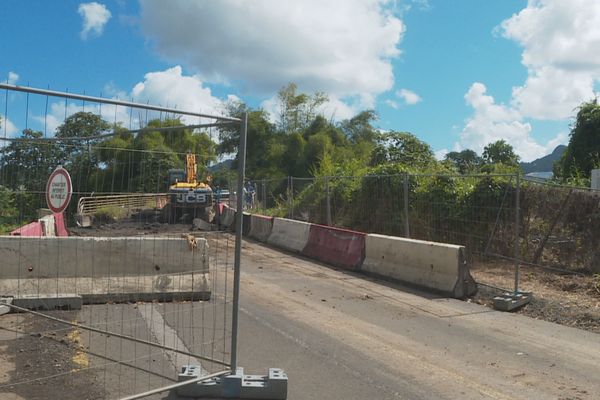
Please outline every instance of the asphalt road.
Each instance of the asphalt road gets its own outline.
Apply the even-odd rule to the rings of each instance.
[[[598,399],[600,389],[600,335],[508,313],[497,312],[479,305],[451,299],[437,298],[362,276],[336,270],[246,241],[244,252],[245,260],[242,278],[240,363],[250,371],[261,371],[270,366],[283,367],[289,375],[289,399]]]
[[[496,312],[476,304],[436,297],[400,286],[335,269],[245,240],[243,248],[239,351],[239,363],[249,374],[263,374],[270,367],[282,367],[289,376],[289,399],[596,399],[600,390],[600,335],[532,319],[520,315]],[[40,338],[16,335],[10,331],[9,319],[5,319],[6,337],[0,336],[0,371],[10,378],[31,363],[50,359],[55,364],[106,366],[83,374],[67,374],[66,384],[78,382],[78,391],[70,397],[62,386],[47,383],[39,390],[0,386],[0,398],[81,398],[87,387],[93,398],[111,398],[168,384],[181,364],[199,362],[210,372],[220,367],[179,354],[96,333],[78,332],[59,326],[48,327],[25,321],[30,330],[45,332]],[[70,312],[68,319],[102,327],[102,321],[111,321],[110,330],[149,340],[158,340],[172,347],[225,359],[230,355],[228,330],[230,303],[221,298],[207,303],[130,304],[86,306],[80,312]],[[230,285],[232,273],[224,267],[217,276],[219,285]],[[154,399],[175,399],[174,395],[165,393],[148,397]],[[126,365],[115,362],[128,359],[137,360]],[[31,356],[20,353],[24,349],[31,349]],[[36,349],[43,349],[46,353],[42,358]],[[78,346],[88,352],[73,351]]]

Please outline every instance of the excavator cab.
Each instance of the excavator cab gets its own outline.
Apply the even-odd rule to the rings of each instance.
[[[172,169],[168,171],[169,187],[169,203],[168,207],[170,223],[176,223],[185,218],[200,218],[210,223],[214,217],[213,206],[213,193],[209,184],[197,181],[197,172],[196,155],[189,152],[186,156],[186,161],[185,170],[179,169]]]

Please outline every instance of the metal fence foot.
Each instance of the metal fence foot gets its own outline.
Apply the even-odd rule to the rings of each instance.
[[[182,397],[205,398],[246,399],[285,400],[287,397],[287,376],[282,369],[274,368],[269,368],[268,375],[245,375],[243,370],[240,366],[235,373],[228,375],[211,379],[206,381],[198,382],[177,388],[177,395]],[[183,381],[198,378],[202,367],[195,365],[182,366],[182,371],[179,375],[179,381]]]
[[[502,311],[512,311],[523,306],[527,304],[531,301],[532,297],[532,293],[528,292],[520,292],[516,293],[505,293],[499,296],[494,297],[493,301],[494,309]]]

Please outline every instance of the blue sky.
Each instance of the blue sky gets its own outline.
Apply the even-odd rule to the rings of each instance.
[[[321,90],[330,94],[330,102],[321,111],[329,117],[344,119],[363,109],[374,108],[381,116],[377,124],[381,129],[410,131],[429,144],[440,156],[446,151],[472,148],[477,151],[493,140],[506,139],[526,161],[549,153],[555,146],[568,140],[569,125],[579,103],[593,98],[600,75],[600,5],[579,0],[491,0],[356,0],[248,1],[138,0],[82,1],[3,0],[0,6],[0,79],[23,85],[122,98],[211,112],[230,96],[238,97],[252,105],[276,112],[275,91],[293,80],[305,91]],[[10,96],[6,105],[4,95],[0,95],[0,112],[13,136],[26,125],[40,129],[45,99],[31,99],[29,118],[25,121],[22,95]],[[65,117],[58,104],[50,105],[46,125],[50,131]],[[72,103],[67,112],[75,112],[79,105]],[[126,119],[119,111],[118,120]]]

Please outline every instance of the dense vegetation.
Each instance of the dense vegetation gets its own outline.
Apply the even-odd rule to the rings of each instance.
[[[376,127],[378,115],[372,110],[365,110],[346,120],[337,122],[320,114],[319,109],[327,100],[325,93],[300,94],[295,84],[280,89],[278,97],[279,112],[273,120],[263,109],[252,109],[240,102],[229,103],[225,110],[228,115],[239,117],[248,111],[248,130],[246,175],[255,182],[264,182],[262,204],[264,211],[279,215],[289,215],[296,210],[296,216],[320,223],[328,222],[325,203],[327,191],[332,211],[331,222],[336,225],[365,231],[404,235],[406,216],[403,205],[405,174],[408,180],[409,214],[411,237],[464,244],[478,252],[490,251],[506,255],[513,254],[514,232],[514,174],[520,174],[519,159],[510,144],[502,140],[487,145],[481,155],[469,149],[447,153],[444,160],[436,160],[431,147],[411,133],[399,131],[382,131]],[[208,166],[220,156],[236,155],[239,138],[238,128],[220,127],[218,141],[206,132],[194,132],[185,128],[179,119],[154,120],[149,122],[146,129],[136,135],[91,113],[80,112],[69,116],[57,130],[56,137],[61,141],[41,141],[42,133],[30,130],[22,131],[21,141],[12,141],[0,149],[0,224],[7,228],[12,224],[34,218],[36,209],[44,205],[43,197],[45,180],[55,166],[61,163],[71,172],[77,194],[108,192],[161,192],[166,190],[167,169],[183,167],[185,152],[197,153],[200,175],[206,175]],[[558,181],[588,185],[590,170],[598,165],[600,150],[600,107],[594,102],[583,104],[578,112],[567,151],[555,168]],[[552,219],[566,208],[560,196],[538,186],[523,185],[521,193],[521,229],[538,240],[556,225]],[[595,229],[585,229],[593,215],[582,210],[594,210],[597,199],[574,194],[568,201],[581,201],[580,213],[568,213],[573,219],[558,225],[556,230],[588,244],[597,233]],[[235,158],[229,167],[212,172],[214,185],[230,186],[237,165]],[[587,265],[595,256],[570,250],[573,257],[581,258],[576,265]],[[534,257],[536,249],[528,238],[521,242],[522,250]],[[545,209],[555,211],[549,214],[538,211],[542,198],[547,202]],[[177,130],[163,131],[158,128],[179,126]],[[288,176],[307,179],[290,183]],[[342,175],[353,179],[328,179]]]

